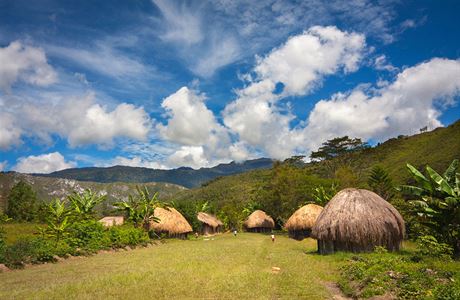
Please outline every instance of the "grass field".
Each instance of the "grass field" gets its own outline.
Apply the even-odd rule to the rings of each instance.
[[[46,225],[35,223],[7,223],[5,224],[1,224],[1,228],[3,228],[5,235],[5,242],[10,245],[14,243],[19,239],[24,238],[38,234],[38,227],[43,227]]]
[[[113,298],[136,299],[168,298],[185,299],[195,298],[204,299],[331,299],[331,294],[325,285],[338,279],[338,267],[344,260],[343,255],[321,256],[314,253],[316,246],[314,241],[310,239],[298,242],[279,235],[273,244],[267,235],[243,233],[235,237],[228,234],[220,235],[208,240],[201,239],[184,241],[176,240],[168,240],[166,244],[134,250],[100,254],[90,257],[74,258],[55,264],[36,265],[25,269],[0,274],[0,299],[109,299]],[[272,267],[282,268],[279,273],[272,273]]]

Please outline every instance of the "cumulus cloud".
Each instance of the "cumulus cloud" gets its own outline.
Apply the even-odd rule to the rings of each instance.
[[[65,161],[64,157],[58,152],[52,152],[54,153],[45,154],[34,156],[22,157],[17,160],[17,164],[12,168],[15,171],[23,173],[49,173],[60,170],[70,168],[76,167],[76,163],[71,161]]]
[[[391,63],[388,62],[386,56],[384,55],[380,55],[376,57],[374,61],[374,65],[375,69],[379,70],[383,70],[392,72],[394,71],[398,71],[398,68],[394,67]]]
[[[247,87],[237,91],[238,98],[234,101],[227,105],[223,113],[225,125],[233,132],[238,134],[240,140],[248,143],[253,146],[262,147],[265,152],[272,157],[277,158],[285,157],[294,151],[298,136],[292,133],[289,124],[295,118],[287,109],[278,105],[279,100],[288,96],[296,96],[308,94],[316,87],[321,84],[323,77],[340,71],[351,72],[357,69],[365,47],[365,39],[363,35],[341,31],[335,27],[325,27],[315,26],[301,34],[290,38],[285,44],[273,50],[265,57],[259,57],[254,68],[254,76]],[[282,85],[282,90],[277,93],[276,89],[277,85]]]
[[[309,115],[308,124],[303,132],[305,141],[309,141],[314,150],[320,143],[319,137],[323,140],[333,137],[344,135],[357,136],[367,139],[385,140],[398,134],[412,134],[420,128],[427,126],[432,129],[442,125],[439,118],[443,110],[454,103],[454,98],[460,94],[460,61],[437,58],[406,69],[397,75],[395,81],[378,90],[365,91],[362,87],[348,93],[334,95],[332,99],[319,101]]]
[[[14,41],[8,46],[0,49],[0,89],[5,92],[9,93],[12,85],[16,82],[20,80],[33,85],[42,86],[47,86],[57,81],[57,74],[52,67],[48,63],[44,51],[40,48],[24,45],[19,41]]]
[[[164,99],[161,106],[166,110],[168,120],[167,125],[158,124],[158,129],[164,139],[188,145],[199,145],[205,143],[211,133],[219,127],[212,112],[205,106],[205,96],[196,94],[194,91],[186,87],[182,87],[178,91]]]
[[[19,127],[14,118],[11,114],[7,113],[0,112],[0,149],[6,150],[13,146],[20,145],[21,143],[21,137],[22,131]],[[0,108],[2,108],[1,104]]]
[[[205,104],[205,96],[196,91],[183,87],[176,92],[163,100],[162,105],[166,112],[167,124],[158,124],[156,128],[160,136],[169,142],[178,145],[180,149],[175,149],[169,154],[165,164],[171,167],[184,166],[196,167],[199,166],[209,166],[214,164],[231,160],[241,160],[247,158],[248,152],[244,143],[233,143],[227,129],[217,121],[212,111],[207,108]]]
[[[67,140],[71,147],[76,147],[84,145],[95,144],[103,148],[108,148],[112,147],[115,139],[122,138],[145,141],[151,128],[151,121],[148,115],[142,107],[137,107],[131,104],[123,103],[117,105],[112,109],[96,102],[96,94],[91,92],[85,95],[79,96],[48,95],[44,98],[39,97],[32,99],[23,98],[19,99],[14,98],[9,101],[10,107],[10,118],[2,118],[1,122],[5,124],[0,131],[0,144],[2,148],[7,148],[20,142],[21,136],[25,135],[36,138],[41,142],[50,145],[53,141],[53,135],[58,135]]]

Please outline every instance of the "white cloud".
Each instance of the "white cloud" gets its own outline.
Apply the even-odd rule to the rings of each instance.
[[[21,143],[21,137],[22,131],[15,122],[14,118],[11,114],[7,113],[0,112],[0,149],[6,150],[13,146],[20,145]],[[2,108],[1,104],[0,108]]]
[[[204,40],[204,34],[202,28],[203,25],[200,7],[189,7],[185,4],[177,5],[170,1],[158,0],[153,0],[153,2],[161,12],[164,18],[163,26],[165,25],[164,32],[161,36],[162,39],[188,46],[199,43]]]
[[[0,131],[0,144],[4,149],[19,143],[21,135],[25,135],[36,138],[41,142],[50,145],[53,141],[53,135],[58,135],[67,140],[71,147],[93,144],[106,148],[112,147],[115,139],[122,138],[145,141],[151,128],[151,120],[142,107],[136,107],[132,104],[122,103],[117,105],[111,109],[96,102],[95,93],[91,92],[82,96],[72,96],[49,94],[44,95],[38,94],[33,98],[10,98],[10,118],[2,118],[1,122],[8,122]]]
[[[454,98],[460,95],[460,60],[434,58],[429,61],[406,69],[397,75],[396,80],[376,91],[368,92],[359,88],[347,94],[336,94],[332,99],[319,101],[310,114],[307,125],[303,132],[304,140],[308,142],[313,150],[323,141],[329,138],[344,135],[356,136],[366,139],[372,138],[378,140],[383,140],[401,134],[413,134],[420,128],[427,126],[431,129],[442,125],[439,118],[443,110],[454,103]]]
[[[168,140],[188,145],[199,145],[205,143],[212,131],[219,127],[212,112],[208,109],[204,103],[205,99],[205,95],[197,95],[194,91],[190,90],[186,87],[182,87],[178,91],[164,99],[161,106],[165,109],[168,117],[168,122],[166,126],[161,124],[157,126],[162,137]]]
[[[128,78],[137,78],[143,76],[147,76],[149,72],[148,68],[140,61],[138,59],[129,56],[113,47],[112,43],[105,41],[100,41],[87,48],[79,48],[51,45],[47,45],[46,49],[49,55],[66,59],[88,70],[113,78],[121,80]]]
[[[398,71],[398,68],[394,67],[391,63],[388,62],[386,56],[384,55],[380,55],[376,57],[374,61],[374,65],[375,69],[379,70],[383,70],[392,72],[394,71]]]
[[[166,166],[162,165],[162,164],[155,161],[147,161],[140,157],[136,156],[130,158],[119,156],[118,156],[111,160],[111,161],[108,165],[112,166],[116,165],[127,166],[136,167],[140,167],[156,169],[166,169]]]
[[[0,89],[8,93],[14,83],[20,80],[33,85],[42,86],[47,86],[57,81],[57,74],[52,67],[48,63],[44,51],[40,48],[24,45],[19,41],[10,42],[10,45],[4,48],[0,48]]]
[[[63,156],[58,152],[54,152],[52,153],[35,156],[22,157],[17,160],[17,164],[12,168],[15,171],[23,173],[49,173],[60,170],[70,168],[76,167],[76,163],[71,161],[66,162]]]
[[[186,166],[191,167],[197,169],[203,167],[209,166],[209,162],[204,155],[204,151],[203,147],[199,146],[181,146],[179,150],[172,154],[167,160],[167,165],[175,167]]]
[[[257,59],[257,64],[254,69],[255,79],[245,88],[237,91],[238,98],[233,102],[227,105],[223,113],[225,125],[233,132],[238,134],[240,140],[248,143],[253,146],[260,147],[270,156],[276,158],[283,158],[293,152],[298,143],[297,138],[290,129],[290,123],[294,117],[289,111],[277,104],[280,99],[287,96],[305,95],[311,92],[316,86],[320,85],[324,76],[333,74],[340,71],[347,72],[356,71],[365,48],[365,40],[363,35],[341,31],[334,27],[323,27],[315,26],[301,34],[290,38],[286,43],[270,52],[266,57]],[[280,82],[284,87],[281,93],[275,93],[275,88]]]
[[[7,165],[8,165],[8,162],[6,161],[2,161],[4,162],[0,162],[0,172],[5,170]]]

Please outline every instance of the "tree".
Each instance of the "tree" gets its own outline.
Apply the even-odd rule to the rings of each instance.
[[[75,192],[67,197],[71,203],[72,210],[76,217],[80,219],[85,220],[91,219],[94,215],[94,208],[99,204],[106,200],[106,195],[99,195],[93,192],[89,188],[83,191],[85,192],[79,193]]]
[[[383,167],[377,165],[372,168],[369,175],[367,182],[372,191],[373,191],[379,195],[384,199],[388,201],[390,199],[394,196],[394,187],[393,182],[388,173]]]
[[[33,221],[35,217],[37,197],[31,186],[24,181],[21,180],[12,188],[8,197],[8,203],[6,212],[8,216],[12,218],[17,221]]]
[[[143,189],[136,185],[136,187],[138,194],[136,197],[129,195],[128,202],[124,201],[114,203],[114,206],[118,208],[118,210],[124,211],[126,214],[128,219],[132,221],[135,227],[139,227],[142,226],[146,231],[150,231],[150,222],[160,222],[159,218],[154,216],[154,212],[155,208],[164,206],[157,198],[158,193],[156,193],[151,197],[148,190],[144,185]]]
[[[312,151],[310,156],[311,160],[316,161],[326,160],[341,156],[347,153],[353,152],[365,149],[370,146],[359,138],[354,138],[352,139],[347,136],[342,137],[337,137],[326,141],[322,145],[317,151]]]
[[[460,173],[457,172],[460,163],[455,159],[442,175],[438,173],[429,166],[426,166],[426,172],[427,176],[424,175],[413,166],[407,163],[407,167],[418,186],[404,185],[399,187],[398,190],[411,197],[411,202],[414,206],[414,210],[419,218],[421,223],[432,229],[437,239],[448,244],[454,248],[455,255],[460,256]]]

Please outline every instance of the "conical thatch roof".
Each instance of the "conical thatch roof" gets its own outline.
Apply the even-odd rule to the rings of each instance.
[[[272,218],[263,211],[261,210],[256,210],[248,217],[244,223],[244,227],[249,229],[254,228],[274,228],[275,224]]]
[[[383,246],[390,250],[399,250],[400,245],[404,235],[405,229],[404,220],[396,209],[389,203],[373,192],[362,189],[355,189],[349,188],[341,191],[335,195],[325,207],[321,214],[320,214],[312,231],[312,236],[318,240],[318,249],[320,253],[330,253],[336,251],[350,251],[355,252],[368,251],[372,251],[375,246]]]
[[[221,226],[224,224],[215,216],[204,212],[199,212],[197,215],[197,219],[201,222],[206,224],[214,228],[218,228],[216,227]]]
[[[285,225],[285,229],[290,231],[312,229],[319,215],[323,209],[321,206],[313,204],[309,204],[304,206],[303,206],[296,211],[294,213],[288,220]]]
[[[180,212],[173,208],[166,208],[168,209],[160,208],[156,208],[154,212],[154,216],[160,219],[159,223],[151,222],[151,227],[154,231],[159,232],[167,232],[170,234],[177,234],[188,233],[194,231],[190,225]]]

